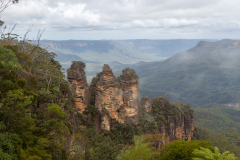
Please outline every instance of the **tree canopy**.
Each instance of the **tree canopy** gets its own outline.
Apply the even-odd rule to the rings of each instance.
[[[238,159],[233,153],[232,155],[229,151],[225,151],[223,154],[220,153],[218,148],[216,147],[214,147],[214,152],[211,152],[213,151],[207,148],[200,147],[200,149],[195,149],[193,152],[194,156],[196,156],[192,159],[195,160],[234,160]]]

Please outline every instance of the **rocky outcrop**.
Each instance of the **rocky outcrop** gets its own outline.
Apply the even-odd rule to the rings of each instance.
[[[143,105],[144,106],[146,111],[152,113],[150,114],[154,116],[158,126],[159,132],[163,134],[163,137],[161,143],[164,144],[168,142],[170,142],[174,140],[185,140],[190,141],[192,136],[193,136],[194,124],[195,116],[194,112],[189,105],[182,103],[179,102],[175,103],[170,103],[167,98],[162,97],[158,97],[151,100],[150,101],[148,97],[145,97],[141,99],[141,105]]]
[[[151,112],[152,108],[152,101],[146,96],[142,98],[140,104],[141,102],[142,107],[143,105],[146,112]]]
[[[121,123],[124,123],[124,120],[122,116],[119,112],[120,109],[123,104],[123,99],[122,95],[123,93],[120,87],[120,85],[116,78],[113,74],[112,70],[109,66],[105,64],[101,73],[98,73],[97,76],[92,79],[91,87],[93,90],[95,97],[95,105],[99,110],[101,113],[105,108],[108,112],[107,113],[109,114],[111,118],[115,119]],[[103,128],[110,128],[106,125],[108,125],[107,118],[105,117],[102,125],[107,126],[105,127]]]
[[[102,122],[102,129],[110,130],[110,118],[116,120],[120,123],[131,122],[137,123],[138,107],[139,102],[138,97],[138,77],[134,70],[128,68],[124,70],[122,75],[118,79],[114,76],[111,68],[106,64],[103,67],[102,72],[98,73],[97,76],[92,79],[91,87],[95,95],[95,106],[100,110],[98,111],[103,112],[103,110],[107,110],[106,114],[110,115],[108,119],[106,115],[103,115]]]
[[[85,68],[85,64],[82,62],[72,62],[74,63],[70,66],[72,67],[68,69],[67,77],[69,82],[70,82],[70,89],[74,96],[76,108],[77,111],[82,113],[86,107],[90,104],[91,93],[89,87],[87,83],[86,77],[84,69]]]
[[[134,70],[129,68],[127,68],[122,71],[122,75],[119,76],[118,79],[120,83],[121,90],[123,91],[123,98],[125,113],[125,121],[128,122],[132,122],[137,123],[138,107],[139,103],[138,94],[139,84],[138,80],[138,76]]]
[[[195,116],[193,111],[189,105],[181,103],[170,103],[165,97],[158,97],[151,100],[147,97],[143,97],[139,102],[138,95],[139,83],[137,74],[133,69],[127,68],[123,70],[121,75],[117,78],[114,75],[111,68],[106,63],[103,67],[102,72],[98,73],[97,76],[92,79],[91,85],[92,95],[94,100],[91,102],[98,110],[98,127],[104,130],[109,130],[114,127],[115,123],[128,123],[130,122],[144,126],[153,124],[154,129],[149,132],[157,133],[157,132],[163,135],[158,145],[166,144],[174,140],[191,140],[193,133]],[[70,87],[74,95],[76,102],[76,108],[79,112],[83,112],[85,108],[89,105],[91,93],[87,84],[86,78],[84,70],[86,64],[79,62],[74,62],[68,72],[68,79],[70,83]],[[143,110],[139,111],[139,106],[143,106]],[[142,120],[146,122],[146,123],[142,125]],[[137,120],[141,116],[141,121]]]

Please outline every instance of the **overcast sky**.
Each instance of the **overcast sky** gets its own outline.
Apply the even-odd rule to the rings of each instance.
[[[240,0],[19,0],[19,3],[11,6],[2,12],[1,18],[8,26],[15,23],[18,24],[14,32],[21,36],[26,32],[28,27],[33,25],[32,31],[29,35],[30,39],[37,34],[37,30],[47,28],[41,39],[63,40],[74,39],[164,39],[197,39],[201,38],[208,39],[221,39],[225,38],[236,39],[240,39]]]

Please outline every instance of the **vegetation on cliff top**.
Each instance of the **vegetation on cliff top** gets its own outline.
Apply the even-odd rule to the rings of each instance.
[[[70,114],[74,101],[68,87],[68,82],[64,81],[64,76],[61,70],[61,66],[58,62],[54,60],[54,54],[50,53],[43,49],[26,42],[19,41],[13,38],[9,39],[11,40],[2,39],[0,49],[0,117],[0,149],[1,159],[65,159],[69,156],[66,145],[68,144],[67,139],[70,135],[72,131],[72,127],[67,119],[67,115]]]
[[[158,124],[163,123],[167,125],[167,118],[170,116],[174,117],[180,114],[184,115],[192,112],[189,106],[181,103],[170,103],[162,97],[153,99],[153,113],[147,113],[142,110],[139,117],[140,121],[139,124],[120,124],[113,120],[110,120],[114,127],[108,132],[99,129],[98,125],[101,119],[99,112],[95,106],[91,104],[82,114],[74,112],[74,99],[69,89],[68,82],[64,79],[64,75],[60,63],[54,60],[56,54],[46,50],[25,40],[20,41],[9,36],[0,40],[0,159],[8,160],[13,159],[32,160],[47,160],[54,159],[58,160],[77,159],[101,160],[106,159],[137,159],[161,159],[181,157],[181,159],[186,159],[192,156],[192,150],[201,146],[212,149],[210,142],[204,141],[179,142],[177,141],[165,147],[165,152],[162,147],[159,152],[156,149],[156,142],[163,138],[163,135],[157,134],[160,129]],[[126,80],[138,79],[135,71],[128,68],[123,71],[123,76],[119,78]],[[81,69],[85,67],[85,63],[77,62]],[[146,135],[140,137],[136,137],[136,135]],[[18,0],[8,1],[11,2],[17,2]]]
[[[96,130],[96,125],[100,119],[98,110],[94,106],[90,106],[85,110],[83,114],[79,114],[75,126],[73,125],[72,121],[74,110],[74,101],[70,91],[69,92],[68,84],[64,79],[59,63],[54,60],[54,54],[38,48],[33,54],[27,54],[30,52],[22,51],[18,45],[9,45],[0,46],[1,57],[0,70],[1,76],[0,109],[1,133],[0,131],[1,144],[1,148],[0,152],[4,158],[15,159],[28,159],[32,158],[43,159],[72,159],[81,157],[85,159],[115,159],[125,146],[130,146],[134,144],[134,136],[149,133],[151,137],[159,131],[157,123],[166,123],[166,119],[168,115],[175,116],[179,113],[186,114],[191,110],[188,105],[178,103],[174,104],[168,102],[168,100],[162,97],[153,100],[153,110],[152,114],[142,111],[140,115],[140,121],[138,125],[130,124],[118,124],[114,122],[116,127],[109,132]],[[70,144],[69,137],[75,137],[74,144]],[[159,152],[155,152],[153,156],[160,156]],[[41,58],[33,58],[40,53]],[[29,57],[22,59],[21,56],[23,55]],[[74,150],[75,155],[71,155]],[[169,113],[165,116],[163,113]],[[161,138],[160,134],[157,139]],[[28,45],[32,47],[37,47],[35,46]]]

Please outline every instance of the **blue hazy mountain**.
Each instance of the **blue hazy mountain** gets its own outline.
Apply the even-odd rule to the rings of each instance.
[[[240,62],[240,40],[222,40],[217,42],[211,42],[201,41],[194,47],[186,51],[179,53],[164,61],[158,62],[144,62],[130,66],[139,74],[141,94],[143,96],[147,95],[151,97],[160,96],[166,96],[172,101],[182,101],[190,104],[194,107],[202,106],[210,103],[225,104],[229,105],[233,103],[240,103]]]

